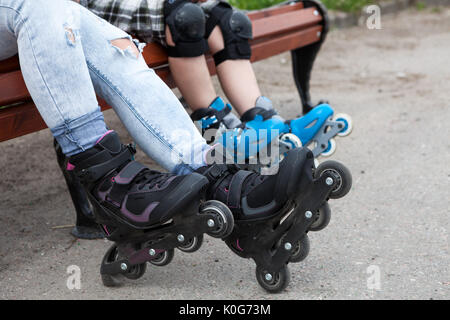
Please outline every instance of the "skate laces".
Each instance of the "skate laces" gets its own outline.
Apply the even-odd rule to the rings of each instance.
[[[152,189],[156,186],[158,187],[163,184],[169,179],[174,176],[173,174],[169,173],[161,173],[157,171],[149,169],[148,169],[137,175],[136,179],[135,177],[135,184],[138,185],[138,189],[141,190],[145,187],[149,188],[147,189]]]

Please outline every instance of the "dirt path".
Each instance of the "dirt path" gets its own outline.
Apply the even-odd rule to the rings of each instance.
[[[391,298],[450,299],[449,248],[450,125],[450,8],[438,12],[413,10],[382,18],[382,30],[369,30],[359,27],[331,32],[317,61],[312,80],[312,94],[314,99],[326,98],[337,111],[352,115],[355,127],[351,137],[337,139],[338,149],[333,158],[346,164],[353,171],[354,187],[349,196],[339,201],[330,202],[334,215],[328,228],[321,232],[310,234],[312,252],[304,263],[291,265],[291,283],[286,292],[276,296],[267,295],[256,283],[253,262],[237,257],[219,241],[209,237],[200,251],[191,255],[178,253],[170,265],[163,268],[150,268],[142,279],[114,290],[103,287],[99,276],[99,262],[109,245],[105,240],[91,241],[74,240],[67,229],[55,229],[51,227],[73,223],[74,213],[53,153],[51,136],[48,130],[0,144],[0,295],[0,299],[97,299],[118,298],[129,299],[346,299]],[[294,117],[299,111],[299,100],[291,77],[289,55],[285,54],[255,65],[256,70],[265,94],[273,99],[285,118]],[[67,269],[72,264],[81,268],[81,290],[70,290],[66,287]],[[107,111],[107,122],[118,130],[126,141],[130,140],[112,112]],[[380,276],[380,290],[372,290],[368,287],[378,272]],[[139,160],[153,164],[140,153]]]

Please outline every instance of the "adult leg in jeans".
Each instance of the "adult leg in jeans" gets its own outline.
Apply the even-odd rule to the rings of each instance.
[[[52,3],[48,7],[38,3],[31,5],[32,1],[18,1],[0,0],[0,61],[19,52],[22,73],[28,88],[39,111],[58,143],[58,159],[62,168],[65,157],[77,154],[91,148],[107,131],[102,114],[99,108],[81,47],[72,45],[73,37],[69,25],[68,14],[63,1]],[[102,234],[92,219],[92,213],[84,191],[78,180],[69,173],[63,170],[76,211],[76,225],[72,231],[75,236],[83,238],[102,238]],[[48,9],[48,14],[42,11]]]
[[[88,32],[88,27],[94,33],[108,24],[92,15],[87,10],[72,2],[57,0],[0,0],[0,58],[4,59],[18,52],[20,57],[22,72],[28,88],[39,111],[61,147],[64,154],[70,158],[69,170],[80,173],[85,169],[96,176],[90,178],[90,183],[85,184],[89,190],[104,201],[108,193],[103,190],[101,196],[98,188],[104,188],[106,179],[102,180],[111,170],[115,170],[109,178],[113,178],[127,168],[126,173],[138,178],[140,186],[147,186],[165,190],[160,196],[163,197],[165,191],[169,192],[184,180],[172,175],[164,175],[145,168],[133,161],[132,151],[120,143],[116,134],[108,132],[97,102],[89,68],[86,60],[84,44],[89,44],[88,40],[82,42],[82,35]],[[118,99],[116,110],[125,110],[125,124],[134,137],[145,137],[142,141],[147,146],[146,151],[168,169],[178,173],[187,173],[204,164],[204,159],[193,165],[182,164],[183,159],[190,159],[194,157],[184,157],[183,152],[193,150],[183,146],[191,144],[189,135],[177,140],[174,144],[164,140],[169,134],[169,129],[191,127],[192,132],[196,130],[186,113],[169,89],[161,82],[143,82],[132,92],[125,91]],[[96,38],[100,45],[92,49],[102,59],[116,59],[120,61],[122,73],[118,72],[123,79],[127,78],[126,70],[139,68],[143,73],[150,71],[142,60],[127,57],[128,50],[122,50],[123,41],[112,41],[117,38],[128,38],[122,32],[114,33],[116,28],[110,27],[111,44],[106,38]],[[126,96],[132,96],[147,89],[154,94],[146,101],[154,102],[156,106],[165,104],[165,98],[171,106],[172,118],[177,118],[178,113],[187,122],[171,121],[171,126],[164,122],[172,119],[161,117],[156,111],[150,115],[139,114],[144,109],[124,108],[120,101],[128,100]],[[147,129],[140,120],[152,118],[162,127],[167,128],[165,132]],[[147,210],[145,217],[152,211],[142,203],[133,209],[138,210]],[[198,133],[198,142],[203,144],[200,150],[209,148]],[[206,178],[198,175],[193,179],[201,185]],[[90,15],[89,23],[84,21],[83,15]],[[115,55],[104,55],[104,48]],[[150,77],[158,78],[153,72],[147,72]],[[169,156],[172,150],[176,150],[176,157]],[[119,83],[113,92],[121,92]],[[178,143],[184,147],[176,149],[172,147]],[[135,68],[127,66],[127,63],[135,63]],[[170,98],[177,101],[177,104],[170,104]],[[86,32],[81,32],[81,27],[84,23]],[[151,86],[160,86],[159,91]],[[197,190],[186,191],[198,194]],[[104,79],[109,74],[102,73]],[[113,105],[115,100],[108,99]],[[141,223],[150,223],[150,219]],[[158,152],[165,153],[162,157]],[[131,221],[135,217],[131,214]]]
[[[34,1],[0,0],[0,59],[4,59],[18,52],[23,76],[28,89],[41,115],[67,156],[73,155],[92,147],[99,138],[107,131],[102,114],[99,108],[89,74],[85,61],[84,54],[81,46],[70,45],[67,8],[65,1]]]

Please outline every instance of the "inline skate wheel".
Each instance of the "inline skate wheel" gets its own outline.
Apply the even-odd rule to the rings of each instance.
[[[202,245],[203,241],[203,235],[199,235],[188,240],[182,245],[177,247],[179,250],[188,253],[192,253],[198,250],[199,250]]]
[[[107,287],[116,287],[121,285],[121,276],[120,274],[114,275],[101,273],[101,277],[103,284]],[[117,247],[114,243],[108,250],[105,254],[102,260],[102,266],[110,264],[116,262],[118,259],[118,252]]]
[[[290,273],[287,265],[284,265],[278,272],[274,273],[270,273],[266,271],[262,268],[257,266],[256,269],[256,277],[259,284],[263,288],[270,293],[278,293],[284,290],[288,286],[290,279]]]
[[[307,234],[305,234],[305,236],[301,239],[297,241],[293,247],[291,256],[290,257],[289,261],[295,263],[301,262],[302,261],[308,256],[310,249],[310,243],[309,238]]]
[[[135,265],[130,267],[128,271],[125,273],[123,273],[123,276],[127,278],[132,280],[136,280],[140,278],[145,274],[147,265],[146,263],[140,263],[142,264]]]
[[[310,231],[314,231],[316,232],[324,229],[329,223],[331,219],[331,211],[330,207],[328,203],[325,203],[318,211],[317,218],[312,224],[309,229]]]
[[[326,148],[321,154],[323,156],[328,157],[332,155],[336,150],[336,146],[337,147],[335,139],[331,138],[328,142],[328,144]]]
[[[352,185],[352,176],[348,168],[342,164],[336,161],[329,160],[322,163],[319,166],[315,171],[315,177],[318,178],[322,176],[325,172],[330,173],[333,178],[337,180],[336,186],[333,189],[330,194],[330,198],[335,199],[341,198],[345,196],[350,190]]]
[[[281,141],[286,142],[287,142],[289,146],[291,146],[290,150],[291,149],[293,149],[302,147],[302,143],[300,139],[295,135],[291,133],[285,133],[287,134],[283,134],[280,138]]]
[[[174,250],[172,249],[168,249],[170,250],[167,250],[158,254],[155,258],[149,261],[152,264],[160,267],[168,265],[173,259],[174,255]]]
[[[344,128],[336,135],[344,137],[345,136],[349,135],[352,131],[353,127],[352,119],[349,115],[345,114],[336,114],[334,120],[335,121],[343,122],[344,124]]]
[[[226,205],[219,201],[214,200],[210,200],[205,202],[200,211],[203,214],[211,215],[215,218],[208,220],[208,226],[211,230],[206,233],[215,238],[225,238],[230,235],[233,230],[234,226],[234,219],[232,214],[230,210]]]
[[[119,276],[114,276],[106,274],[101,274],[101,277],[103,285],[107,287],[117,287],[121,285],[121,282]]]

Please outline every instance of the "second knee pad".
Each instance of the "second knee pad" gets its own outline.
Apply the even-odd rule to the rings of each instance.
[[[247,59],[251,59],[251,49],[249,41],[252,37],[252,24],[247,15],[240,11],[234,9],[226,3],[221,2],[211,10],[206,29],[206,36],[208,37],[217,24],[220,28],[223,35],[225,48],[214,55],[215,64],[218,65],[226,60]]]
[[[197,5],[185,0],[170,0],[165,1],[164,10],[164,14],[166,23],[169,27],[175,46],[168,46],[168,55],[172,57],[194,57],[203,55],[207,51],[208,47],[205,38],[205,31],[206,19],[203,10]]]

